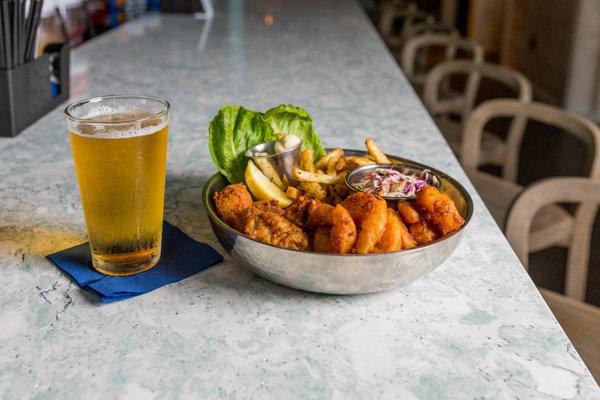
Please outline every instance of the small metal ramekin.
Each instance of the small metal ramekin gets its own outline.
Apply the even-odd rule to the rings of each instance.
[[[278,141],[269,142],[257,145],[247,150],[244,154],[247,158],[254,160],[259,159],[265,159],[274,167],[285,185],[297,186],[298,182],[292,177],[292,172],[293,168],[299,165],[299,155],[302,145],[302,141],[294,147],[283,152],[277,153],[275,151],[274,146]],[[255,154],[265,153],[268,155],[257,155]]]
[[[440,178],[428,168],[425,168],[407,163],[393,163],[391,164],[374,164],[366,165],[356,168],[349,172],[346,178],[346,183],[351,190],[356,191],[362,191],[355,186],[367,175],[377,169],[392,169],[407,174],[412,174],[417,175],[426,170],[432,175],[432,180],[431,184],[437,188],[440,188]],[[410,197],[408,196],[404,197],[388,196],[383,195],[383,199],[394,201],[401,200],[409,200],[414,198],[414,196]]]

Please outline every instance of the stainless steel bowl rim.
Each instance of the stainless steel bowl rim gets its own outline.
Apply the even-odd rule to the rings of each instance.
[[[222,176],[220,172],[217,172],[207,180],[203,188],[202,199],[204,205],[210,218],[221,227],[229,232],[242,236],[258,245],[266,246],[278,249],[282,251],[293,252],[308,254],[315,254],[332,257],[357,257],[366,258],[381,255],[381,253],[361,254],[336,254],[311,251],[307,251],[284,248],[255,240],[231,227],[222,221],[214,209],[213,200],[210,196],[209,189],[212,185],[212,182]],[[440,178],[445,179],[449,181],[458,188],[465,200],[467,207],[465,218],[465,222],[461,228],[446,235],[427,244],[418,246],[414,248],[384,253],[390,255],[402,253],[403,254],[415,252],[427,247],[432,247],[441,242],[457,234],[466,228],[472,218],[474,207],[473,201],[469,193],[460,183],[450,176],[432,167],[400,157],[388,154],[387,156],[393,159],[402,161],[402,163],[410,164],[424,169],[428,169]],[[366,155],[367,151],[344,149],[344,153],[350,153],[360,155]]]

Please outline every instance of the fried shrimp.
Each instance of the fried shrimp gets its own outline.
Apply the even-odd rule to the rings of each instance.
[[[356,244],[356,252],[360,254],[366,254],[372,252],[375,248],[376,244],[380,241],[384,233],[387,222],[387,205],[385,200],[372,194],[362,192],[358,192],[345,199],[341,204],[350,214],[356,225],[360,227]]]
[[[420,218],[418,211],[413,207],[413,205],[406,201],[400,200],[397,205],[398,211],[403,221],[406,223],[412,224],[418,222]]]
[[[348,211],[340,205],[333,206],[325,204],[320,204],[309,216],[307,226],[312,227],[318,227],[315,236],[313,243],[314,248],[318,247],[322,250],[328,247],[330,252],[345,254],[351,252],[357,238],[357,232],[355,223]],[[325,246],[323,238],[326,233],[320,228],[324,227],[330,228],[328,234],[329,246]]]
[[[437,234],[430,228],[428,224],[424,219],[420,219],[417,223],[410,225],[409,229],[410,233],[416,242],[420,245],[429,243],[436,239],[437,239]]]
[[[452,199],[446,194],[441,192],[433,186],[428,186],[417,192],[416,197],[417,204],[427,212],[423,216],[435,226],[441,235],[445,235],[460,228],[465,222],[463,218],[459,213]]]
[[[400,250],[402,249],[401,234],[401,222],[398,216],[392,209],[388,208],[387,211],[387,221],[384,232],[381,238],[375,247],[374,252],[387,252]]]
[[[333,252],[331,248],[330,239],[330,234],[331,228],[324,226],[319,226],[315,231],[313,239],[313,251],[329,253]]]
[[[251,194],[244,184],[230,184],[213,195],[216,212],[220,218],[231,227],[254,240],[279,247],[305,251],[312,250],[317,252],[343,254],[351,253],[362,254],[391,252],[427,244],[460,228],[465,222],[453,201],[446,193],[441,192],[434,186],[426,186],[416,192],[416,199],[389,204],[381,197],[367,192],[359,192],[348,195],[346,186],[338,183],[338,167],[343,170],[348,164],[339,157],[330,160],[326,166],[336,178],[335,183],[326,185],[314,182],[314,188],[322,191],[317,198],[305,190],[296,189],[296,197],[284,207],[276,200],[260,200],[253,202]],[[318,170],[312,175],[323,176],[325,172]]]
[[[332,223],[332,218],[331,214],[334,208],[334,207],[328,204],[321,204],[309,214],[307,222],[307,227],[330,226]]]
[[[241,183],[227,185],[223,190],[219,191],[214,194],[214,199],[216,208],[218,214],[224,222],[231,226],[235,225],[236,218],[246,209],[252,208],[253,204],[251,196],[245,185]]]
[[[332,250],[337,253],[343,254],[350,253],[357,239],[357,232],[355,223],[347,210],[342,206],[337,204],[331,212],[332,224],[330,235],[331,245]]]
[[[410,232],[409,231],[409,230],[404,223],[400,220],[400,229],[401,237],[402,249],[408,249],[413,248],[417,246],[417,242]]]
[[[312,199],[302,196],[297,199],[290,205],[285,210],[284,216],[289,220],[298,226],[303,227],[307,223],[308,217],[320,204],[319,200]]]
[[[384,234],[376,246],[374,252],[387,252],[416,247],[416,242],[396,212],[392,208],[387,208],[387,221]]]

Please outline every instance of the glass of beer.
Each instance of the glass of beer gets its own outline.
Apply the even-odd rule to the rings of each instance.
[[[100,272],[109,275],[130,275],[152,268],[160,258],[166,170],[167,141],[170,106],[168,102],[155,97],[132,95],[112,95],[84,100],[68,106],[65,110],[72,151],[89,239],[93,267]]]

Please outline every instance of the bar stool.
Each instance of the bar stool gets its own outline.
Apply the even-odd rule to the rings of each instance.
[[[579,205],[574,217],[574,228],[566,244],[569,248],[566,282],[566,296],[546,289],[540,289],[541,294],[597,381],[600,381],[600,309],[584,302],[587,277],[588,254],[591,229],[600,200],[600,181],[586,178],[553,178],[540,181],[523,191],[515,201],[508,216],[505,230],[507,238],[526,269],[528,269],[529,240],[531,228],[537,213],[555,203],[578,203]]]
[[[444,48],[444,57],[440,62],[456,59],[459,51],[466,53],[469,60],[475,63],[479,63],[483,62],[484,52],[481,46],[475,42],[464,38],[458,38],[452,35],[446,34],[423,34],[409,39],[402,50],[401,59],[401,66],[406,76],[417,92],[421,94],[427,73],[427,62],[422,61],[428,57],[416,57],[421,52],[428,54],[432,48]],[[417,58],[421,61],[417,64]]]
[[[588,149],[589,159],[589,179],[600,179],[600,129],[592,121],[552,106],[539,103],[523,103],[517,100],[507,99],[485,101],[469,115],[464,125],[461,158],[462,164],[498,225],[503,229],[509,208],[513,202],[525,188],[514,182],[518,168],[518,158],[525,125],[529,119],[557,127],[583,141]],[[581,222],[563,208],[552,204],[541,208],[532,221],[528,239],[529,251],[534,252],[554,246],[569,246],[574,230]],[[516,119],[517,128],[510,131],[506,141],[506,149],[503,165],[502,178],[477,170],[480,164],[481,141],[486,123],[494,118],[509,117]],[[589,252],[589,243],[580,243],[573,257],[587,256]],[[578,226],[578,234],[591,234],[593,220],[585,220],[585,227]],[[582,293],[568,288],[569,295],[582,300]],[[579,208],[587,209],[587,205]]]
[[[509,68],[487,63],[478,64],[463,60],[459,61],[450,61],[439,64],[432,69],[426,77],[424,85],[424,103],[454,152],[459,156],[462,142],[462,124],[475,105],[483,77],[484,78],[509,88],[516,94],[516,98],[522,102],[530,102],[532,98],[531,84],[527,78],[520,73]],[[482,136],[480,164],[502,165],[506,148],[505,142],[495,134],[485,131]],[[442,97],[442,85],[449,82],[450,77],[467,76],[463,92],[450,92],[447,88],[443,91],[446,96]],[[523,124],[517,124],[514,119],[510,130],[524,129]],[[452,116],[460,116],[458,121],[451,119]],[[512,131],[511,136],[520,135]]]

